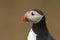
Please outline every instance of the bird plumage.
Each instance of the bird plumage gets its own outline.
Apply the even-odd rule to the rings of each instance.
[[[33,23],[32,26],[32,27],[28,35],[28,36],[27,40],[55,40],[50,34],[47,28],[46,24],[46,20],[45,16],[41,10],[37,9],[33,9],[29,11],[28,11],[23,18],[25,19],[25,21]]]
[[[36,40],[54,40],[50,34],[49,33],[46,25],[45,18],[44,16],[41,21],[39,23],[33,24],[32,29],[37,35],[36,38]]]

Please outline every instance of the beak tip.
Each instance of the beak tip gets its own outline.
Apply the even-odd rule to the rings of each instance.
[[[20,20],[20,23],[22,23],[24,22]]]
[[[24,22],[24,18],[25,14],[23,14],[20,19],[20,22],[23,23]]]
[[[24,20],[22,17],[20,20],[21,24]]]

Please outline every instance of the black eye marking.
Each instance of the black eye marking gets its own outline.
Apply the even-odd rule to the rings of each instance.
[[[33,16],[34,14],[32,11],[31,15]]]

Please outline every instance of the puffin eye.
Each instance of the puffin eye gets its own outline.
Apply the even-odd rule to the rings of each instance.
[[[34,14],[32,11],[31,15],[33,16]]]

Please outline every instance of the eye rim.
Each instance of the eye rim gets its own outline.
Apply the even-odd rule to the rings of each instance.
[[[32,11],[31,15],[34,16],[34,13]]]

